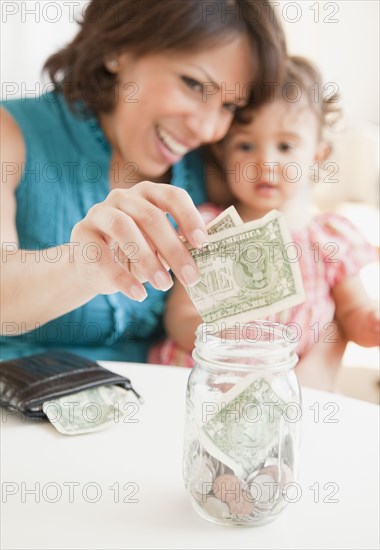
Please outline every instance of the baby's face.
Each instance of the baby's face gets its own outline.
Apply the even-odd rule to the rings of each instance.
[[[319,158],[322,145],[318,140],[319,128],[316,116],[304,102],[295,104],[282,100],[277,100],[272,103],[267,104],[255,112],[251,123],[244,125],[235,124],[225,140],[224,147],[225,160],[228,173],[227,177],[230,188],[237,201],[238,208],[244,218],[260,217],[272,209],[284,210],[289,202],[305,188],[310,182],[315,169],[311,168]]]

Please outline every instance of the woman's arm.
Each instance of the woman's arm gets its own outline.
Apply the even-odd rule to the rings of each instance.
[[[361,346],[370,347],[379,345],[380,331],[380,322],[378,310],[378,305],[370,300],[362,284],[359,276],[354,276],[346,279],[334,287],[332,291],[336,306],[336,317],[340,324],[347,340],[351,340]]]
[[[39,251],[31,251],[19,250],[15,252],[7,245],[2,251],[2,274],[0,287],[1,291],[1,335],[12,336],[37,328],[47,322],[81,306],[94,297],[96,293],[88,286],[87,281],[79,277],[74,260],[73,250],[70,245],[64,245],[44,250],[44,254]],[[56,262],[50,262],[48,258],[57,258]]]
[[[25,159],[25,149],[22,135],[15,121],[5,110],[1,108],[1,158],[2,170],[0,214],[1,222],[1,269],[2,275],[0,280],[1,302],[1,334],[12,336],[31,330],[44,323],[82,305],[95,295],[86,288],[86,282],[78,280],[73,261],[73,255],[68,245],[42,251],[25,251],[19,249],[16,225],[16,202],[15,193],[22,174],[22,166]],[[56,263],[48,260],[53,258],[57,258]]]
[[[109,294],[121,291],[134,300],[141,301],[147,296],[142,282],[150,281],[156,289],[167,290],[172,284],[172,280],[166,268],[165,263],[170,267],[183,284],[193,286],[199,279],[199,272],[193,260],[167,218],[166,213],[170,213],[178,223],[181,232],[193,246],[200,246],[207,238],[205,226],[189,195],[183,190],[170,185],[147,182],[138,183],[131,189],[114,189],[104,201],[91,207],[85,218],[74,226],[69,243],[41,252],[28,252],[17,248],[18,239],[15,221],[16,211],[15,191],[21,176],[20,168],[25,157],[24,143],[21,133],[13,119],[5,113],[2,119],[2,163],[18,167],[18,173],[1,182],[2,199],[1,203],[4,226],[2,237],[2,271],[1,284],[2,318],[1,330],[10,333],[6,327],[14,326],[14,334],[35,328],[37,322],[42,324],[82,305],[98,294]]]

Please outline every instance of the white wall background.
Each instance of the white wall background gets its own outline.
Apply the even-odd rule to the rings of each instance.
[[[274,3],[285,29],[290,53],[304,55],[314,61],[322,71],[324,82],[335,82],[339,87],[346,116],[346,132],[338,137],[336,150],[333,159],[339,166],[339,183],[323,185],[316,191],[322,205],[326,201],[332,203],[342,200],[364,200],[373,204],[378,200],[378,185],[379,163],[378,153],[379,97],[379,0],[300,1],[292,2],[282,0]],[[77,26],[75,19],[79,17],[87,2],[83,0],[52,1],[48,0],[1,0],[1,47],[0,62],[2,86],[1,91],[2,98],[37,94],[44,89],[41,77],[41,68],[47,56],[69,41],[76,32]]]
[[[328,183],[328,178],[316,186],[316,198],[322,208],[328,208],[344,200],[363,201],[378,206],[379,198],[379,22],[379,10],[380,2],[376,0],[342,0],[333,2],[325,1],[276,2],[277,12],[280,16],[286,33],[289,53],[303,55],[311,59],[321,70],[324,83],[335,83],[339,88],[344,116],[344,130],[334,135],[335,149],[329,160],[336,163],[339,171],[336,177],[338,183]]]
[[[1,5],[1,58],[2,98],[13,94],[12,87],[15,86],[15,93],[19,96],[27,94],[36,88],[36,92],[42,88],[41,71],[43,65],[48,56],[70,41],[77,31],[76,19],[80,16],[88,1],[81,0],[66,0],[60,1],[38,0],[2,0]]]

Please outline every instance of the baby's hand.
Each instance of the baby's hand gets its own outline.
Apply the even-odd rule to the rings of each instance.
[[[367,318],[369,333],[369,335],[371,335],[373,339],[373,344],[371,345],[377,346],[379,345],[380,335],[380,318],[378,308],[374,308],[368,312]]]
[[[367,309],[358,312],[356,319],[358,335],[358,344],[367,347],[379,346],[380,342],[380,319],[379,314],[378,307],[374,306]]]

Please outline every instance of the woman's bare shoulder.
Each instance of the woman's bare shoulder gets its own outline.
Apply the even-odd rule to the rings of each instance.
[[[2,188],[6,183],[6,189],[14,191],[21,179],[23,164],[25,161],[25,145],[22,133],[17,123],[7,110],[2,107],[0,108],[1,148],[1,159],[3,166],[3,175]]]

